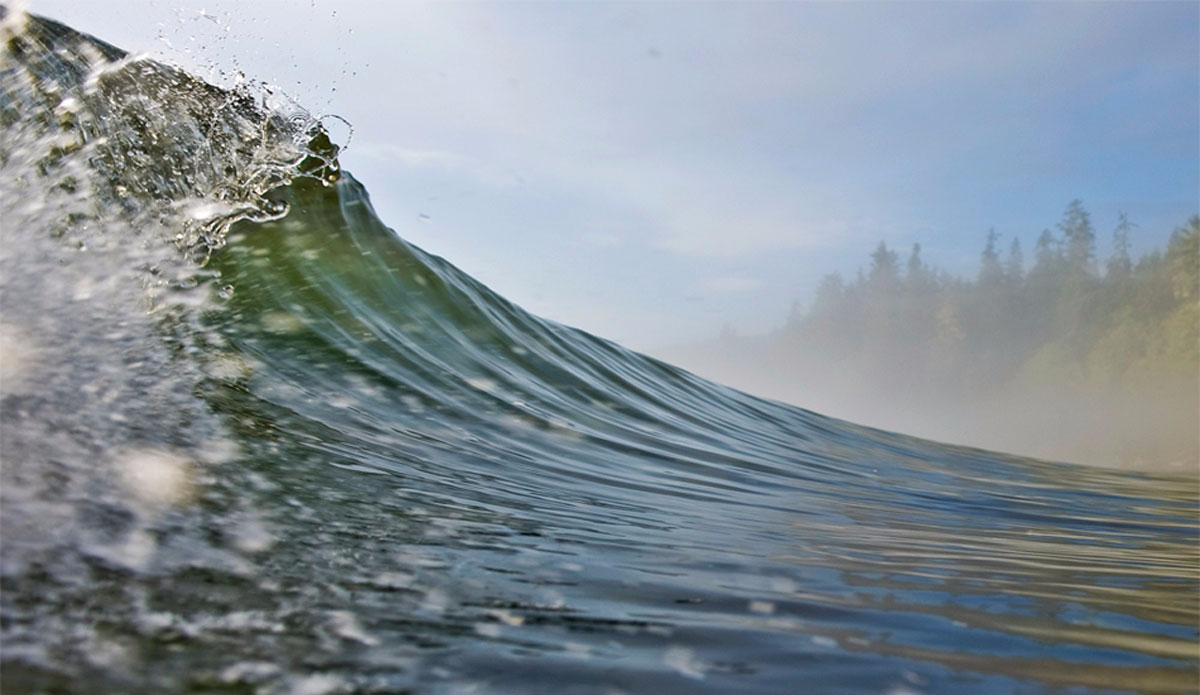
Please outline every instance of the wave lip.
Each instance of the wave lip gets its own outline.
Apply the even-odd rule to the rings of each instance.
[[[257,93],[246,84],[231,92],[209,84],[180,69],[134,55],[48,19],[4,10],[0,17],[0,30],[4,42],[3,87],[0,91],[0,125],[7,131],[0,147],[0,163],[16,177],[47,177],[49,192],[63,191],[63,204],[78,203],[70,212],[73,222],[103,205],[102,217],[162,215],[164,206],[176,206],[185,218],[174,239],[179,245],[207,251],[220,246],[230,224],[241,219],[270,219],[284,212],[263,196],[301,174],[335,182],[337,176],[336,151],[316,118],[266,86]]]

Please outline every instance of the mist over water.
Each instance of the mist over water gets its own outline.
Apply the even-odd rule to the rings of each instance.
[[[0,445],[0,661],[4,693],[598,693],[1185,693],[1197,690],[1196,478],[1099,470],[933,443],[754,397],[525,311],[444,260],[406,242],[377,216],[365,185],[340,168],[336,147],[317,118],[256,88],[218,89],[182,70],[139,58],[55,22],[0,9],[0,234]]]
[[[1131,222],[1120,216],[1107,260],[1096,261],[1096,231],[1087,211],[1075,200],[1057,227],[1038,238],[1034,262],[1026,267],[1018,237],[1004,260],[997,249],[998,234],[989,233],[977,278],[963,279],[924,264],[915,245],[903,270],[896,254],[881,243],[872,255],[871,267],[849,283],[836,274],[826,277],[814,301],[802,310],[798,304],[781,329],[759,336],[738,336],[730,332],[706,342],[663,351],[663,356],[711,378],[756,393],[855,421],[944,441],[1084,464],[1195,474],[1200,468],[1200,220],[1195,216],[1176,227],[1165,249],[1152,251],[1136,261],[1129,254]]]
[[[810,362],[790,356],[772,363],[771,352],[755,345],[752,338],[712,345],[677,347],[659,352],[663,357],[712,379],[764,397],[795,404],[802,403],[831,416],[935,440],[1090,466],[1193,474],[1197,466],[1197,395],[1189,380],[1147,386],[1141,391],[1099,387],[1010,387],[1002,392],[970,395],[913,389],[892,393],[863,382],[855,374],[830,368],[825,360]]]

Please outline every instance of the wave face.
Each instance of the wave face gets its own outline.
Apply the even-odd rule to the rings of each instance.
[[[267,91],[224,91],[51,22],[0,9],[0,197],[4,218],[0,258],[2,621],[3,692],[522,693],[752,692],[757,693],[1183,693],[1197,690],[1197,480],[1095,470],[937,444],[855,425],[733,391],[593,336],[527,314],[447,263],[405,242],[376,217],[364,187],[337,168],[336,151],[313,118]]]

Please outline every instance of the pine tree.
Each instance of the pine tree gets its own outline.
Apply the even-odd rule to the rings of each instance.
[[[1094,272],[1095,246],[1095,235],[1089,213],[1084,209],[1081,201],[1076,199],[1069,204],[1059,225],[1065,246],[1065,256],[1070,272],[1078,274],[1089,274]]]
[[[1192,216],[1185,225],[1174,230],[1169,242],[1166,259],[1173,294],[1178,300],[1191,301],[1200,293],[1200,216]]]
[[[907,263],[907,270],[906,275],[910,280],[919,277],[923,274],[924,270],[923,264],[920,258],[920,252],[921,248],[919,243],[914,243]]]
[[[845,285],[841,276],[835,272],[824,276],[816,292],[816,297],[814,303],[814,311],[837,310],[844,299],[845,291]]]
[[[1008,258],[1005,265],[1005,273],[1006,277],[1011,283],[1019,285],[1023,279],[1024,271],[1024,260],[1019,238],[1014,236],[1009,252]]]
[[[993,228],[988,231],[986,245],[981,255],[981,263],[978,280],[981,285],[989,286],[997,284],[1003,278],[1003,270],[999,258],[999,253],[995,247],[1000,235]]]
[[[907,261],[905,279],[906,285],[913,294],[920,295],[932,288],[934,284],[934,278],[930,271],[921,258],[921,247],[919,243],[914,243]]]
[[[1054,272],[1062,259],[1061,245],[1051,232],[1047,229],[1042,232],[1037,241],[1035,251],[1034,272]]]
[[[1113,280],[1123,280],[1129,277],[1133,266],[1129,253],[1129,240],[1128,235],[1133,226],[1129,221],[1124,212],[1118,214],[1118,223],[1114,231],[1112,245],[1112,253],[1107,263],[1107,277]]]
[[[897,254],[886,246],[885,242],[881,241],[871,256],[872,264],[869,276],[869,282],[874,286],[882,288],[893,286],[899,278]]]

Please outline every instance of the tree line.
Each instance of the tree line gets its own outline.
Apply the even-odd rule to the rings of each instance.
[[[795,305],[785,325],[772,335],[746,339],[727,336],[709,346],[707,360],[731,358],[735,350],[766,365],[766,376],[717,371],[717,375],[749,389],[765,385],[769,395],[820,410],[817,391],[845,396],[840,403],[859,402],[836,413],[851,419],[874,417],[883,427],[904,427],[903,409],[918,411],[930,434],[988,446],[1005,446],[1047,456],[1106,459],[1107,464],[1150,459],[1195,463],[1197,456],[1200,347],[1200,215],[1175,228],[1165,249],[1132,258],[1130,239],[1138,227],[1121,214],[1108,236],[1106,254],[1097,253],[1098,234],[1090,214],[1078,199],[1069,204],[1057,225],[1040,233],[1028,262],[1019,237],[1004,245],[995,229],[987,233],[975,277],[960,277],[926,264],[916,243],[905,258],[880,241],[867,268],[848,281],[835,273],[824,278],[810,306]],[[957,423],[954,433],[933,428],[939,418]],[[982,436],[1011,428],[1011,438]],[[1051,445],[1057,437],[1059,446],[1032,446],[1039,437]]]
[[[1047,229],[1038,237],[1028,272],[1020,239],[1014,237],[1005,255],[998,249],[999,234],[989,230],[975,279],[957,277],[923,263],[916,243],[902,267],[897,254],[881,241],[871,256],[870,268],[848,284],[837,274],[825,277],[809,310],[794,311],[783,331],[796,347],[818,348],[856,363],[879,385],[900,387],[914,383],[945,393],[986,391],[1021,382],[1141,387],[1160,380],[1189,379],[1195,385],[1200,354],[1200,217],[1193,217],[1173,232],[1165,252],[1153,251],[1134,261],[1130,254],[1130,235],[1136,227],[1122,214],[1111,234],[1111,249],[1103,263],[1097,260],[1097,235],[1090,215],[1079,200],[1070,202],[1055,232]]]

